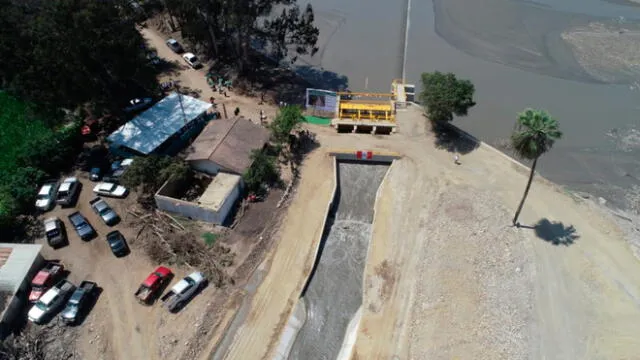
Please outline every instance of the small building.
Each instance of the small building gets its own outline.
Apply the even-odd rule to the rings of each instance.
[[[136,156],[154,154],[174,155],[184,148],[191,138],[200,132],[209,119],[208,115],[211,104],[189,96],[179,94],[175,92],[166,97],[119,128],[108,136],[107,140],[110,144],[110,148],[113,153],[124,156]]]
[[[30,282],[33,277],[42,266],[44,261],[40,253],[42,245],[36,244],[22,244],[0,243],[0,335],[0,339],[4,338],[8,335],[27,302]]]
[[[188,218],[218,224],[224,224],[226,221],[240,195],[241,189],[241,176],[234,174],[218,172],[204,191],[196,201],[186,201],[174,197],[184,185],[173,181],[167,181],[154,196],[157,207],[162,210],[173,213],[179,214]]]
[[[218,120],[209,122],[199,136],[195,139],[190,148],[186,159],[193,169],[207,174],[214,175],[220,171],[242,175],[251,165],[251,152],[255,149],[262,149],[269,139],[270,135],[267,129],[244,118],[240,117],[230,120]]]

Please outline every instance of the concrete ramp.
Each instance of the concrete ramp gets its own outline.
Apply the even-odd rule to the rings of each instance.
[[[289,360],[337,359],[339,355],[349,354],[354,341],[348,334],[349,330],[357,329],[359,322],[356,316],[361,308],[363,299],[363,276],[371,233],[377,191],[385,176],[392,160],[399,158],[400,154],[361,150],[336,150],[329,153],[336,158],[337,166],[336,170],[337,186],[332,208],[329,213],[312,272],[301,296],[306,312],[305,320],[296,335],[288,356]],[[281,349],[287,349],[286,344],[281,344]],[[294,315],[299,319],[300,313]]]

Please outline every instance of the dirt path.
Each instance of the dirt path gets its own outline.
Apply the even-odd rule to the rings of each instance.
[[[527,170],[484,145],[460,156],[462,165],[454,165],[452,153],[434,147],[434,137],[425,130],[424,120],[419,111],[411,109],[398,115],[399,133],[393,136],[377,137],[361,134],[335,134],[332,129],[313,127],[322,146],[303,170],[296,207],[291,208],[268,274],[249,307],[249,319],[235,336],[228,359],[270,358],[277,343],[272,339],[283,329],[306,273],[292,270],[291,258],[306,259],[313,244],[309,208],[318,211],[314,216],[321,217],[321,208],[329,200],[330,192],[317,191],[318,183],[331,177],[327,167],[314,165],[321,153],[331,148],[385,149],[406,155],[390,168],[378,202],[364,280],[364,304],[353,359],[450,359],[454,358],[495,359],[632,359],[640,352],[640,342],[636,335],[640,327],[640,265],[616,224],[591,202],[568,195],[565,191],[541,178],[535,181],[520,221],[533,228],[512,228],[509,223],[526,183]],[[291,242],[299,248],[292,252]]]
[[[179,70],[174,74],[167,74],[162,77],[162,81],[174,80],[179,82],[180,86],[189,88],[200,92],[199,98],[204,101],[208,101],[211,96],[215,97],[215,102],[219,105],[218,109],[224,118],[222,103],[226,106],[228,116],[231,118],[236,107],[240,107],[240,115],[245,117],[255,122],[260,122],[260,110],[263,110],[269,121],[276,113],[277,107],[268,104],[258,105],[258,99],[248,97],[235,94],[232,91],[228,92],[228,98],[211,90],[206,81],[207,66],[197,70],[190,68],[185,62],[180,54],[176,54],[165,45],[166,38],[155,30],[146,28],[140,30],[145,39],[148,41],[149,46],[155,48],[159,56],[164,59],[173,62]]]
[[[300,185],[290,206],[277,242],[258,271],[265,275],[252,296],[247,298],[235,317],[240,320],[236,328],[226,334],[222,344],[230,344],[216,348],[214,357],[206,353],[202,353],[202,359],[261,359],[278,344],[281,328],[285,325],[312,266],[316,250],[323,228],[323,221],[334,185],[333,176],[316,176],[315,171],[330,174],[333,170],[333,164],[330,158],[323,153],[313,153],[303,166]]]

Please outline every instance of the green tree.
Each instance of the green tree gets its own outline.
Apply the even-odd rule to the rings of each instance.
[[[515,130],[511,137],[512,146],[517,156],[529,160],[533,160],[528,181],[523,196],[513,219],[513,226],[519,226],[518,219],[523,206],[529,192],[539,157],[550,150],[555,142],[561,138],[563,134],[559,129],[558,122],[547,113],[543,111],[531,109],[524,109],[526,110],[518,114],[517,125]]]
[[[0,0],[0,49],[3,65],[0,69],[0,82],[3,88],[18,95],[22,99],[54,109],[60,108],[73,109],[87,103],[112,107],[121,103],[121,99],[134,84],[150,91],[156,88],[155,72],[147,63],[144,50],[144,40],[136,29],[133,21],[123,17],[122,10],[127,6],[125,1],[63,0],[40,1],[36,0]]]
[[[136,157],[133,162],[121,177],[122,184],[130,188],[136,188],[142,185],[142,190],[146,193],[151,193],[156,191],[161,187],[163,183],[170,179],[180,181],[187,180],[191,174],[191,170],[187,163],[179,159],[166,156],[160,156],[152,155],[144,157]]]
[[[263,184],[270,185],[276,183],[280,180],[280,174],[276,162],[276,158],[268,155],[263,150],[253,150],[251,156],[252,164],[242,176],[248,191],[253,193],[260,194],[263,192]]]
[[[314,14],[311,5],[307,5],[302,11],[295,0],[165,0],[167,7],[179,20],[183,36],[197,43],[206,45],[215,59],[233,59],[240,73],[244,73],[250,63],[251,44],[261,43],[277,61],[285,59],[292,51],[295,55],[290,59],[294,62],[298,55],[313,54],[318,50],[316,46],[319,31],[314,25]]]
[[[473,98],[475,89],[473,84],[468,80],[460,80],[452,73],[445,74],[440,72],[423,73],[421,77],[423,90],[420,95],[421,102],[426,106],[427,117],[435,124],[452,121],[454,115],[459,116],[466,116],[469,109],[475,105]]]
[[[268,127],[271,131],[273,140],[280,145],[289,143],[291,132],[299,128],[304,119],[301,107],[294,105],[289,105],[280,109],[276,116]]]

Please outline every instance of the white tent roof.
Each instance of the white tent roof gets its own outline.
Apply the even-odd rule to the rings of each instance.
[[[114,145],[126,147],[137,151],[145,155],[150,153],[170,137],[211,107],[211,104],[185,95],[181,95],[182,108],[184,109],[184,116],[180,102],[179,95],[174,92],[163,99],[150,108],[119,128],[106,139]]]

